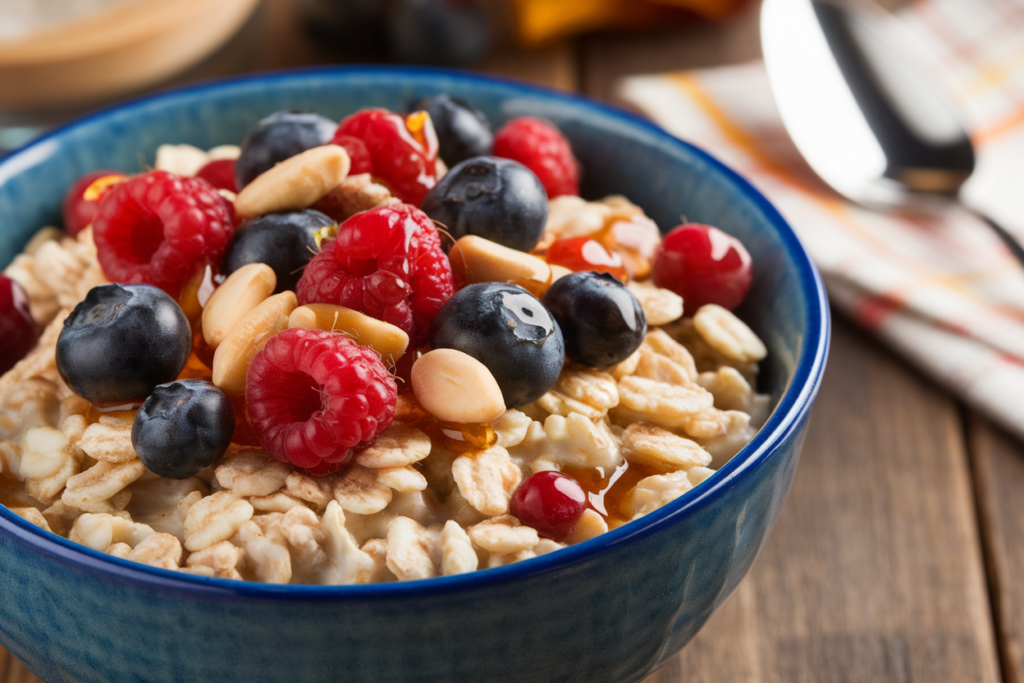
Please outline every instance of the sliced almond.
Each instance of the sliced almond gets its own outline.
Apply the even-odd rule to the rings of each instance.
[[[319,303],[314,303],[295,308],[289,316],[288,328],[297,327],[342,332],[358,343],[372,348],[379,353],[385,363],[392,365],[405,353],[409,343],[409,338],[406,332],[391,324],[371,317],[357,311],[338,305]]]
[[[246,315],[231,331],[218,347],[214,355],[212,374],[212,382],[226,393],[233,395],[244,394],[246,373],[252,359],[278,330],[276,324],[279,315],[289,315],[297,305],[296,295],[289,290],[266,299]]]
[[[240,268],[230,275],[211,295],[203,311],[202,318],[202,328],[205,341],[212,348],[216,348],[242,319],[272,294],[276,286],[276,274],[268,265],[261,263],[251,263]]]
[[[505,246],[475,235],[466,235],[458,240],[451,250],[449,256],[453,269],[464,274],[467,283],[494,282],[503,282],[520,285],[538,297],[542,296],[552,280],[552,269],[543,259]]]
[[[498,419],[505,411],[505,405],[501,390],[489,369],[478,360],[460,351],[452,349],[435,349],[421,356],[412,367],[411,382],[415,396],[424,409],[439,420],[458,423],[486,423]]]
[[[313,148],[289,158],[261,174],[240,191],[235,200],[235,211],[240,216],[246,217],[263,215],[277,211],[305,209],[311,206],[340,184],[347,176],[350,166],[350,159],[345,149],[337,145],[324,145]]]

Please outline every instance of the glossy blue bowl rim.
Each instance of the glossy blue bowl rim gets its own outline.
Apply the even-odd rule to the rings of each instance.
[[[269,87],[304,77],[328,76],[349,77],[384,75],[398,79],[428,79],[436,77],[469,83],[495,84],[530,97],[571,103],[585,112],[594,112],[640,129],[668,147],[683,148],[722,175],[755,204],[778,233],[798,269],[799,280],[806,297],[807,328],[792,378],[772,413],[753,439],[709,479],[669,504],[637,520],[582,543],[546,555],[500,567],[465,574],[412,581],[339,586],[272,584],[203,577],[149,566],[113,557],[38,528],[0,505],[0,526],[29,544],[64,561],[138,582],[202,594],[233,594],[241,597],[342,602],[346,599],[360,600],[436,595],[514,581],[582,565],[604,551],[659,531],[679,516],[690,514],[722,497],[736,479],[765,461],[798,430],[810,409],[822,381],[830,340],[830,317],[827,297],[820,274],[791,227],[768,200],[740,175],[697,146],[673,136],[649,120],[627,109],[577,93],[566,92],[513,79],[454,70],[407,66],[366,66],[315,67],[253,74],[183,86],[128,100],[84,115],[46,133],[0,159],[0,184],[19,171],[19,156],[29,162],[34,148],[76,126],[162,102],[171,103],[180,97],[247,84],[262,83]]]

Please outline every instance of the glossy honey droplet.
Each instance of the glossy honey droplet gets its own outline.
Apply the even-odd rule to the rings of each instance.
[[[564,473],[574,478],[587,494],[589,507],[602,516],[606,521],[610,529],[616,528],[630,521],[631,517],[626,514],[623,509],[628,494],[640,480],[663,472],[647,465],[632,463],[624,460],[615,470],[606,473],[602,468],[565,468]]]

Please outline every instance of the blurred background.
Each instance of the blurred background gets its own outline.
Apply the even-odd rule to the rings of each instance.
[[[532,65],[549,64],[552,56],[585,47],[586,36],[599,33],[647,39],[652,31],[664,41],[688,41],[691,34],[707,42],[706,29],[746,23],[751,56],[757,56],[758,45],[752,20],[756,3],[745,0],[216,0],[0,0],[0,148],[14,148],[44,128],[103,104],[172,85],[240,73],[315,64],[346,63],[404,63],[481,69],[530,79]],[[572,89],[579,74],[565,73],[558,85]],[[679,68],[669,55],[663,68]]]

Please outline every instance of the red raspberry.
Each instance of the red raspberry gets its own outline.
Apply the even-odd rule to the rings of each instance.
[[[398,387],[373,349],[358,345],[343,333],[292,328],[273,336],[262,350],[255,355],[247,371],[245,399],[249,418],[262,447],[276,459],[304,468],[317,475],[326,474],[339,468],[350,459],[353,448],[373,439],[393,422]]]
[[[153,171],[116,184],[103,198],[93,221],[94,237],[102,270],[111,281],[132,284],[142,283],[156,285],[176,299],[182,286],[196,271],[219,261],[233,233],[233,220],[227,204],[206,181],[195,178],[182,178],[163,171]]]
[[[238,192],[235,179],[235,171],[236,161],[233,159],[218,159],[209,162],[200,169],[194,176],[203,179],[216,189],[221,189],[236,193]]]
[[[368,109],[356,113],[341,121],[332,142],[345,146],[340,139],[346,136],[358,138],[365,144],[372,162],[372,175],[388,186],[392,193],[404,202],[419,206],[428,192],[437,183],[436,172],[439,146],[437,136],[427,112],[417,112],[404,117],[384,109]]]
[[[565,195],[579,195],[579,164],[573,154],[569,141],[553,124],[545,120],[531,117],[519,117],[511,120],[496,133],[494,140],[493,155],[520,162],[536,174],[545,188],[549,198]]]
[[[450,262],[442,250],[438,232],[427,215],[415,207],[400,204],[372,209],[354,215],[339,226],[337,238],[323,243],[321,252],[309,261],[296,288],[299,303],[332,303],[354,309],[399,327],[408,333],[412,342],[410,348],[415,348],[427,340],[430,324],[442,304],[452,295],[454,288]]]
[[[349,135],[335,134],[330,144],[338,145],[344,148],[348,153],[350,160],[350,164],[349,175],[354,175],[368,173],[373,173],[373,164],[370,153],[362,139]]]
[[[666,234],[652,262],[652,279],[657,286],[671,290],[683,297],[685,314],[692,316],[703,304],[714,303],[731,310],[740,305],[747,294],[753,278],[752,259],[741,241],[714,227],[700,224],[685,224],[676,227]]]
[[[86,174],[76,180],[66,194],[63,203],[63,219],[65,231],[70,235],[74,236],[92,222],[100,200],[109,190],[112,186],[126,177],[120,171],[106,170],[98,170]]]

